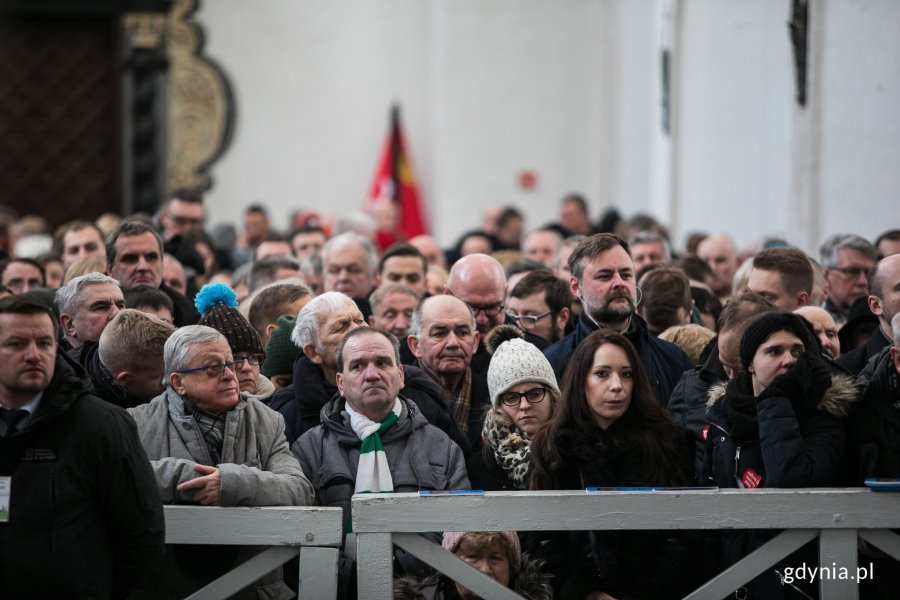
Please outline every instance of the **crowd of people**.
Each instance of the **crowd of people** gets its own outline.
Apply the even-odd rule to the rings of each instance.
[[[613,209],[594,222],[583,197],[569,194],[560,203],[559,220],[526,232],[524,215],[513,206],[489,211],[481,228],[467,232],[449,249],[426,234],[407,239],[397,229],[356,214],[325,225],[313,211],[298,211],[281,233],[260,204],[247,207],[242,224],[208,227],[202,194],[176,189],[156,214],[67,222],[52,230],[44,218],[0,211],[0,444],[0,588],[15,597],[183,598],[261,549],[165,546],[162,504],[240,506],[317,505],[342,507],[346,534],[340,560],[340,597],[355,598],[355,545],[349,507],[353,494],[434,490],[578,490],[621,487],[786,488],[862,486],[869,477],[900,477],[900,229],[871,241],[850,233],[830,235],[814,257],[775,238],[741,253],[726,233],[694,234],[677,253],[663,224],[644,214],[624,220]],[[679,598],[768,541],[773,531],[453,532],[425,534],[453,554],[527,598]],[[401,598],[476,598],[472,592],[396,549],[396,595]],[[782,583],[777,571],[798,561],[816,562],[815,547],[806,546],[734,593],[739,598],[815,597],[816,590]],[[900,585],[896,561],[861,542],[863,560],[882,566],[861,588],[863,597],[888,598]],[[292,598],[297,576],[277,569],[235,597]]]

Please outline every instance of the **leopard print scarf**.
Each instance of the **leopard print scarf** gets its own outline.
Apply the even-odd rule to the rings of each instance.
[[[503,413],[496,409],[489,412],[485,419],[482,433],[487,445],[493,453],[497,463],[512,481],[517,490],[526,490],[528,485],[528,477],[530,469],[530,435],[522,431],[509,421]]]

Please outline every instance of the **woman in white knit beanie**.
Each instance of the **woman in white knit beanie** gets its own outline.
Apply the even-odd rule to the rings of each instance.
[[[513,326],[503,325],[492,331],[486,342],[492,355],[487,377],[490,396],[492,405],[484,420],[482,435],[484,442],[482,451],[474,453],[467,462],[467,469],[473,488],[489,490],[523,490],[528,488],[528,477],[530,470],[530,454],[529,447],[531,436],[549,421],[560,398],[559,388],[552,367],[539,349],[523,339],[520,331]]]

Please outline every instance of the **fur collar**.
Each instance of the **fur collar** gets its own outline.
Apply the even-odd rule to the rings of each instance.
[[[839,374],[832,374],[832,383],[818,403],[817,409],[841,418],[846,418],[849,414],[852,404],[858,401],[861,397],[860,390],[851,376]],[[712,386],[708,392],[706,406],[708,413],[713,407],[725,394],[728,382],[721,382]]]

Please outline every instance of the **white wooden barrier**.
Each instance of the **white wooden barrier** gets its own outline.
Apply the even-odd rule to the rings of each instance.
[[[302,600],[328,600],[337,598],[337,571],[338,549],[342,540],[342,512],[340,508],[306,507],[212,507],[169,505],[165,508],[167,544],[201,544],[266,546],[270,547],[188,597],[191,600],[217,600],[228,597],[298,555],[300,567],[299,596]]]
[[[786,530],[686,597],[690,600],[721,599],[808,542],[819,536],[820,564],[830,567],[834,562],[856,574],[858,536],[900,561],[900,537],[886,530],[900,528],[900,494],[857,488],[771,490],[725,490],[714,492],[659,491],[586,493],[581,491],[516,492],[489,492],[481,496],[449,496],[421,497],[417,494],[366,494],[352,497],[353,522],[358,541],[357,557],[360,600],[387,600],[392,597],[392,546],[396,544],[486,599],[512,599],[521,597],[503,587],[442,548],[416,534],[431,531],[495,531],[761,529],[782,529]],[[857,581],[819,578],[821,600],[857,600]]]

